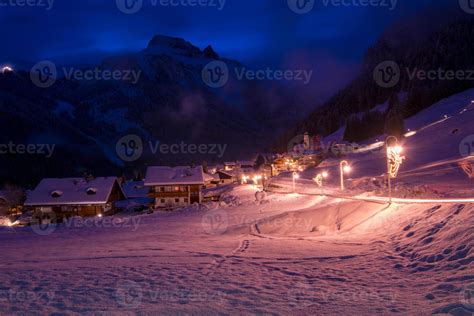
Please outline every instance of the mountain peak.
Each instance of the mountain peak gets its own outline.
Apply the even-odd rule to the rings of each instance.
[[[210,45],[206,47],[203,52],[204,57],[214,59],[219,59],[219,55],[215,52],[211,45]]]
[[[151,40],[148,45],[148,48],[159,46],[163,46],[171,48],[177,50],[188,51],[194,53],[201,53],[201,50],[197,47],[182,38],[173,37],[161,35],[155,35]]]

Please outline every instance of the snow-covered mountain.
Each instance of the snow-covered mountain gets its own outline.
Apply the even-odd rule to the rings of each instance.
[[[0,127],[0,143],[18,142],[25,144],[36,142],[57,144],[55,154],[47,160],[40,156],[22,155],[1,155],[0,164],[7,167],[0,172],[0,180],[17,180],[29,182],[44,176],[72,176],[86,170],[103,173],[115,173],[152,163],[172,164],[243,158],[259,150],[269,143],[278,131],[300,118],[304,113],[297,111],[289,112],[287,106],[295,103],[289,91],[274,83],[235,79],[233,68],[241,66],[239,62],[222,58],[210,46],[202,50],[183,39],[164,36],[154,36],[144,50],[136,53],[107,58],[98,66],[80,70],[107,70],[139,74],[134,81],[120,80],[68,80],[66,75],[76,68],[57,66],[58,78],[52,87],[43,89],[33,86],[29,73],[21,71],[13,73],[0,74],[0,110],[2,123]],[[226,147],[225,155],[219,158],[215,154],[193,155],[186,154],[166,155],[153,155],[148,148],[144,148],[143,158],[135,163],[125,163],[118,158],[115,151],[117,141],[128,134],[138,134],[145,142],[172,144],[184,142],[188,144],[218,144]],[[205,84],[202,74],[204,66],[213,61],[224,62],[229,68],[229,82],[221,88],[212,88]]]

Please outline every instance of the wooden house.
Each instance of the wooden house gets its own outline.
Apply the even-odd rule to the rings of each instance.
[[[196,167],[148,167],[146,177],[145,184],[149,189],[149,197],[153,198],[155,202],[155,206],[161,208],[168,208],[184,206],[202,202],[202,189],[205,184],[204,175],[202,166]]]
[[[116,177],[104,177],[100,178],[89,178],[91,179],[79,178],[43,179],[33,191],[29,194],[25,203],[25,207],[30,210],[41,213],[49,213],[54,212],[58,219],[73,216],[97,216],[107,214],[113,214],[115,211],[115,202],[125,199],[125,196],[120,185]]]

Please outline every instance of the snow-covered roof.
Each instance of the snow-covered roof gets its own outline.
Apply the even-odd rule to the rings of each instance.
[[[24,206],[40,206],[63,205],[76,205],[99,204],[104,204],[108,202],[111,193],[114,185],[117,181],[117,177],[102,177],[89,180],[82,178],[51,178],[43,179],[34,190],[30,192]]]
[[[207,174],[209,173],[204,173],[204,180],[205,182],[209,182],[214,180],[219,179],[219,177],[215,175]]]
[[[149,192],[149,188],[145,186],[144,181],[129,181],[124,183],[123,182],[122,188],[126,197],[126,198],[130,199],[131,198],[143,198],[147,197]]]
[[[238,161],[238,164],[241,166],[249,166],[253,167],[254,166],[254,162],[252,161]]]
[[[195,168],[182,166],[173,168],[171,167],[158,166],[156,167],[148,167],[146,175],[145,184],[146,186],[165,185],[185,184],[189,185],[196,184],[204,185],[204,174],[202,166],[194,167]]]

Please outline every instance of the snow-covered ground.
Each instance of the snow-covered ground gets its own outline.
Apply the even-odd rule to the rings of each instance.
[[[256,203],[254,186],[236,187],[226,198],[226,203],[213,203],[200,208],[183,209],[175,213],[157,213],[150,215],[81,220],[62,225],[51,231],[34,231],[30,228],[1,228],[0,233],[1,262],[0,309],[2,314],[29,313],[65,313],[69,314],[112,313],[132,314],[138,311],[161,314],[203,314],[232,313],[333,315],[340,314],[393,314],[428,315],[435,311],[464,310],[469,314],[474,306],[469,299],[469,286],[474,284],[474,234],[474,206],[461,204],[443,205],[392,205],[292,194],[268,194]]]
[[[416,134],[406,139],[404,145],[407,158],[398,180],[394,181],[395,195],[401,198],[426,199],[418,202],[399,200],[389,206],[384,199],[368,201],[367,197],[382,197],[386,195],[381,177],[385,167],[383,152],[374,151],[348,156],[354,171],[349,176],[346,194],[338,191],[338,160],[327,161],[317,170],[307,170],[296,183],[296,193],[291,193],[292,181],[287,174],[272,180],[272,192],[262,193],[254,186],[237,186],[230,191],[218,202],[170,212],[85,219],[76,218],[57,227],[0,227],[0,314],[137,314],[266,314],[315,315],[428,315],[437,314],[470,315],[474,312],[474,204],[468,201],[436,201],[440,198],[474,198],[472,180],[456,164],[461,158],[464,139],[474,133],[472,108],[473,90],[442,102],[406,123]],[[310,179],[323,169],[331,174],[322,190]]]

